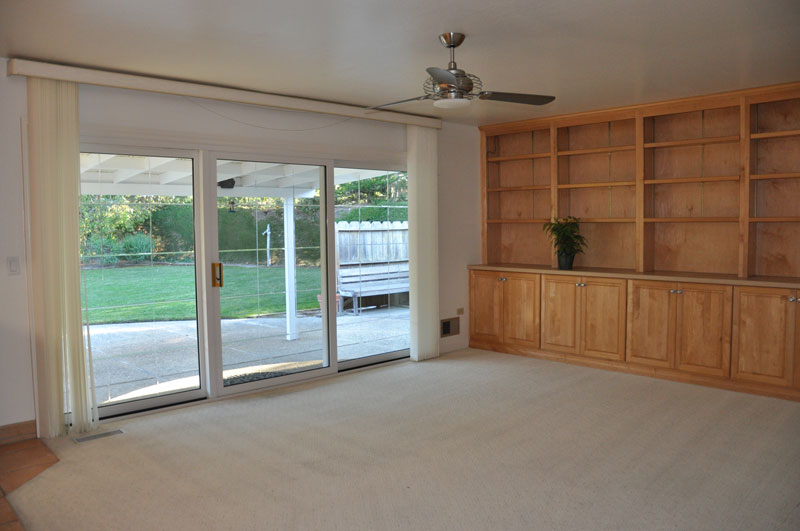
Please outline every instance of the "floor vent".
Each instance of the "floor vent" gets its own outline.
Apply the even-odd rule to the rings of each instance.
[[[110,431],[96,434],[89,435],[72,439],[77,443],[81,443],[88,442],[94,440],[124,433],[124,431],[120,429]]]

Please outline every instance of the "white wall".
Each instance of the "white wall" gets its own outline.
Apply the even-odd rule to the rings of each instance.
[[[0,58],[0,145],[0,426],[34,419],[34,397],[31,360],[25,263],[24,209],[21,123],[27,112],[26,79],[6,76],[6,60]],[[19,257],[21,274],[12,276],[8,274],[7,257]]]
[[[456,317],[457,308],[465,308],[465,314],[460,318],[460,335],[440,339],[440,352],[444,353],[468,347],[469,299],[467,265],[481,263],[480,196],[480,136],[477,127],[445,122],[439,136],[439,184],[438,188],[439,240],[440,318]]]

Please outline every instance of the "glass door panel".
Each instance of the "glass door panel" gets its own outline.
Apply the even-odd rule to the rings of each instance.
[[[195,398],[181,393],[202,388],[198,346],[194,234],[193,159],[187,158],[81,153],[81,203],[80,207],[82,308],[86,343],[92,364],[96,398],[102,415],[120,404],[173,395],[173,401]],[[142,402],[122,409],[129,411],[153,406]]]
[[[337,318],[337,349],[339,361],[355,360],[396,353],[406,355],[410,344],[407,178],[406,173],[384,170],[372,170],[336,168],[334,173],[335,193],[336,273],[339,304],[339,314]]]
[[[325,174],[325,166],[257,162],[219,159],[217,163],[217,220],[219,259],[223,266],[223,284],[219,291],[220,305],[223,385],[229,387],[326,367],[330,364],[323,330],[322,295],[321,219],[320,194]]]

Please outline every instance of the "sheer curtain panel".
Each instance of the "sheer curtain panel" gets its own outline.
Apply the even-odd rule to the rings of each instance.
[[[82,331],[80,289],[79,222],[80,165],[78,99],[77,83],[34,78],[27,78],[28,96],[29,215],[31,254],[37,384],[37,417],[40,436],[49,437],[92,429],[94,423],[92,393]]]
[[[409,240],[411,344],[410,357],[416,361],[437,357],[439,352],[438,213],[438,131],[431,128],[407,125],[407,164],[409,207]]]

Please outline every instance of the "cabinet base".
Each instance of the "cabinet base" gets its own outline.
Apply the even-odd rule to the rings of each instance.
[[[576,355],[544,351],[510,345],[491,343],[485,343],[471,340],[468,347],[547,360],[564,362],[589,367],[610,370],[686,383],[778,398],[800,402],[800,389],[778,387],[747,382],[742,382],[723,378],[693,374],[667,368],[652,367],[619,361],[594,359]]]

